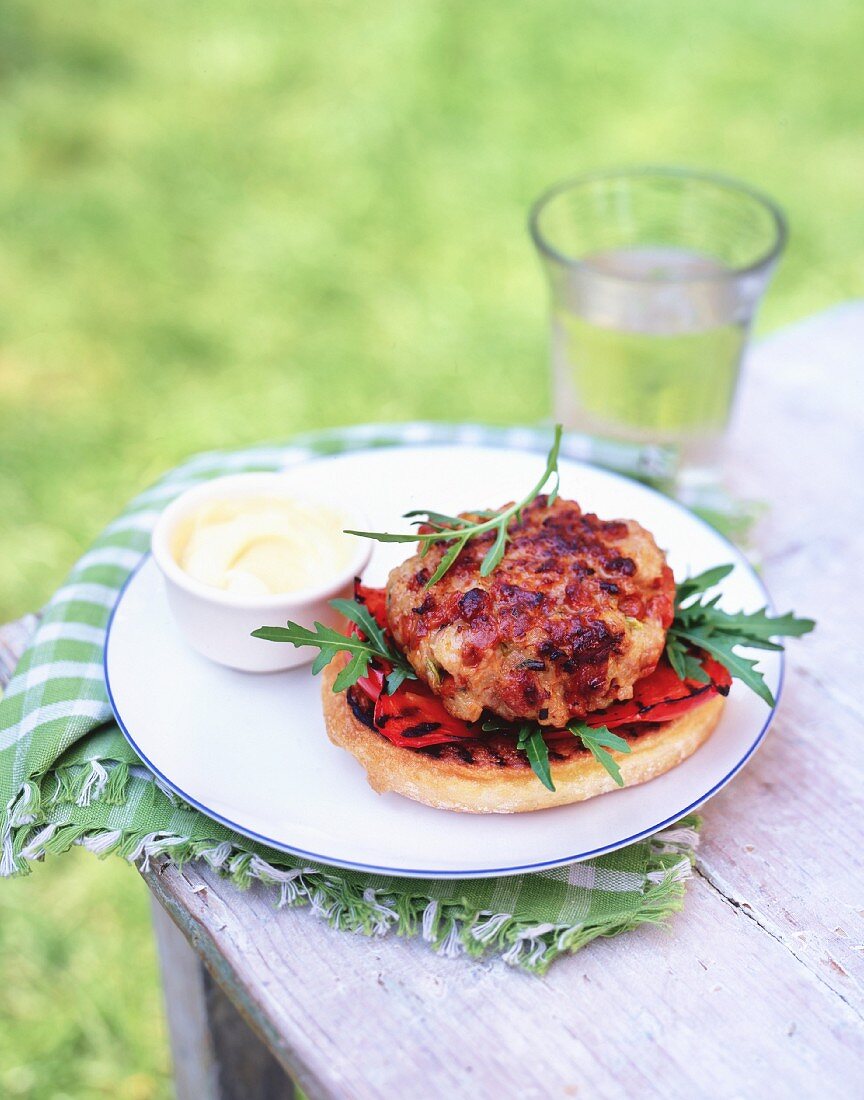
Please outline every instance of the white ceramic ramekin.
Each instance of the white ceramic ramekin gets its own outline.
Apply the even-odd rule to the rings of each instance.
[[[167,506],[154,527],[151,543],[152,555],[164,578],[169,605],[176,622],[189,644],[209,659],[235,669],[251,672],[272,672],[292,668],[311,661],[319,651],[250,637],[252,631],[262,626],[282,626],[288,619],[310,628],[314,621],[337,627],[342,617],[329,606],[330,599],[352,595],[354,577],[360,575],[369,561],[372,549],[370,541],[356,537],[356,550],[347,566],[321,586],[289,593],[247,597],[217,589],[197,581],[183,571],[176,560],[174,540],[178,538],[184,521],[203,504],[216,500],[279,495],[298,502],[328,507],[346,517],[346,527],[365,528],[360,517],[344,508],[338,500],[304,497],[293,477],[290,482],[280,473],[250,473],[219,477],[189,489]]]

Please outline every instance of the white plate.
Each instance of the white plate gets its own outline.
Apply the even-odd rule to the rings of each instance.
[[[736,680],[717,731],[690,759],[654,781],[573,805],[526,814],[477,816],[431,809],[394,794],[376,795],[367,785],[364,770],[348,753],[331,745],[324,731],[318,684],[308,667],[267,675],[244,674],[213,665],[186,646],[170,617],[160,575],[149,557],[120,594],[109,628],[106,650],[106,678],[117,721],[138,754],[169,787],[204,813],[268,845],[325,863],[399,876],[485,877],[553,867],[615,849],[653,832],[704,802],[742,767],[763,738],[773,712]],[[376,530],[404,530],[403,511],[429,506],[448,513],[502,504],[527,490],[542,470],[542,455],[494,448],[441,446],[374,450],[314,460],[286,471],[306,492],[336,482]],[[723,586],[723,607],[753,610],[769,601],[763,586],[741,554],[719,534],[675,502],[628,479],[570,461],[560,461],[561,493],[605,518],[634,517],[653,532],[678,578],[732,560],[736,567]],[[405,557],[406,547],[377,544],[364,580],[381,585],[391,567]],[[782,684],[782,654],[760,652],[761,666],[775,698]]]

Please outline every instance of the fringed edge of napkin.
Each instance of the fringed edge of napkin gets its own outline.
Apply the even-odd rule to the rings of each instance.
[[[161,832],[142,833],[59,823],[35,824],[49,807],[71,802],[86,806],[92,797],[121,801],[129,770],[118,763],[108,770],[96,760],[59,778],[50,798],[43,799],[35,782],[28,782],[5,812],[0,877],[30,872],[29,863],[80,845],[101,858],[115,853],[145,872],[153,860],[164,856],[177,867],[199,859],[242,890],[257,882],[271,888],[277,907],[305,907],[335,928],[369,936],[418,934],[443,957],[498,955],[508,964],[541,975],[560,954],[575,952],[598,937],[610,937],[647,923],[662,924],[682,907],[699,840],[700,818],[691,815],[644,841],[650,847],[638,910],[623,919],[591,919],[575,924],[539,924],[510,913],[468,908],[463,902],[433,899],[421,893],[394,895],[391,889],[365,888],[325,867],[284,868],[234,843],[197,840]]]

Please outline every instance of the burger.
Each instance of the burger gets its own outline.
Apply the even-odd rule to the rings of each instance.
[[[651,534],[633,520],[602,521],[570,501],[536,497],[513,526],[501,563],[485,578],[479,568],[494,536],[491,532],[469,541],[445,575],[434,586],[426,587],[447,547],[442,541],[395,567],[382,591],[356,586],[355,599],[368,610],[394,650],[403,656],[415,675],[387,694],[383,659],[347,690],[333,692],[339,664],[332,661],[324,675],[322,689],[325,722],[330,739],[360,759],[375,791],[394,791],[435,807],[473,812],[518,812],[565,804],[654,778],[693,753],[717,725],[730,680],[722,665],[703,659],[708,682],[680,680],[661,657],[674,614],[675,586],[671,570]],[[612,748],[592,742],[611,756],[606,762],[591,751],[592,731],[604,730]],[[526,742],[533,735],[544,761],[533,766]],[[477,523],[476,514],[459,517]]]
[[[769,637],[813,629],[810,620],[724,613],[705,594],[732,570],[727,565],[677,584],[665,556],[650,532],[633,519],[603,519],[553,492],[539,492],[555,472],[558,436],[544,478],[525,500],[496,509],[449,516],[427,511],[412,534],[351,532],[390,542],[417,541],[416,552],[391,571],[384,589],[355,583],[354,600],[333,601],[347,619],[343,634],[316,623],[313,631],[295,625],[262,628],[255,636],[318,647],[324,719],[329,739],[358,758],[375,791],[396,793],[437,808],[474,813],[516,813],[564,805],[651,780],[691,756],[716,729],[735,672],[770,703],[774,702],[754,663],[733,651],[739,645],[779,648]]]

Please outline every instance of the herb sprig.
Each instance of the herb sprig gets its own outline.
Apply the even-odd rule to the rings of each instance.
[[[519,727],[516,748],[520,751],[524,752],[535,774],[547,789],[554,792],[555,788],[551,775],[548,747],[538,726],[533,724],[525,724]]]
[[[741,680],[771,707],[775,705],[774,698],[754,660],[734,652],[740,646],[779,652],[783,647],[770,639],[777,637],[800,637],[815,628],[815,620],[795,617],[792,612],[776,617],[768,616],[766,607],[750,614],[744,612],[728,613],[717,606],[720,596],[707,597],[707,593],[731,573],[734,567],[730,564],[710,569],[677,585],[674,621],[667,634],[665,653],[673,669],[679,677],[708,683],[709,678],[701,667],[695,651],[702,650],[714,657],[733,677]]]
[[[515,726],[495,716],[490,716],[482,723],[483,732],[506,732],[516,734],[516,749],[524,752],[532,769],[539,780],[552,792],[556,790],[551,774],[548,746],[543,735],[543,728],[537,722],[526,722]],[[631,751],[627,741],[604,726],[593,728],[578,720],[570,723],[567,728],[605,769],[612,777],[618,786],[624,785],[619,766],[608,750],[612,749],[625,754]]]
[[[552,780],[548,748],[539,724],[532,722],[525,722],[516,726],[490,713],[484,720],[481,727],[484,732],[501,732],[517,735],[516,748],[525,754],[534,773],[547,789],[554,792],[556,788]]]
[[[583,720],[569,723],[567,729],[582,741],[583,745],[611,776],[619,787],[624,787],[624,781],[617,763],[607,749],[613,749],[623,754],[630,754],[631,748],[627,741],[604,726],[590,728]]]
[[[509,527],[513,520],[519,521],[524,509],[548,487],[548,504],[552,504],[558,495],[559,477],[557,465],[562,435],[562,425],[555,426],[553,443],[547,457],[546,465],[541,477],[528,494],[519,501],[499,511],[484,510],[473,513],[481,518],[478,522],[425,509],[416,509],[403,514],[416,526],[428,526],[434,529],[429,532],[395,533],[348,530],[347,533],[385,543],[404,543],[419,542],[423,557],[435,542],[452,543],[425,585],[426,589],[435,584],[445,575],[469,541],[494,531],[495,537],[480,566],[480,575],[485,577],[491,574],[501,561],[510,538]]]
[[[339,671],[333,686],[335,692],[346,690],[368,674],[370,662],[376,658],[387,661],[392,667],[385,680],[387,694],[393,694],[406,679],[416,679],[416,674],[406,658],[391,645],[367,608],[354,600],[337,599],[330,601],[332,607],[358,626],[365,636],[365,640],[354,634],[349,636],[315,621],[312,630],[290,621],[285,627],[261,627],[252,632],[252,636],[270,641],[291,643],[296,647],[315,646],[320,650],[312,665],[312,674],[317,674],[340,653],[347,653],[350,661]]]

